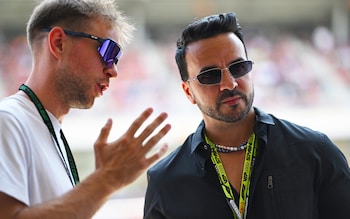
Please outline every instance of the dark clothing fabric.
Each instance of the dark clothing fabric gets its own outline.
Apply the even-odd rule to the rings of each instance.
[[[256,108],[256,123],[254,131],[258,139],[258,150],[252,176],[247,214],[247,219],[350,219],[350,214],[348,210],[350,204],[350,172],[348,164],[343,154],[329,139],[326,135],[294,124],[267,114]],[[219,183],[216,171],[210,159],[210,146],[206,144],[202,134],[205,125],[203,121],[196,131],[187,138],[183,145],[176,149],[168,156],[159,162],[148,171],[148,186],[145,199],[144,219],[211,219],[216,218],[225,219],[234,218]]]

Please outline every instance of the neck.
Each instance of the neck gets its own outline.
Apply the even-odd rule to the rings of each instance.
[[[58,97],[59,97],[57,93],[53,91],[53,86],[54,85],[50,84],[51,87],[45,86],[40,86],[34,83],[31,83],[29,79],[25,84],[33,91],[40,101],[45,109],[55,116],[60,123],[62,123],[62,121],[65,115],[69,112],[69,108],[67,107],[63,108],[61,102]],[[29,98],[24,92],[23,95],[25,95],[29,100]]]
[[[228,146],[226,147],[234,146],[234,147],[245,143],[249,138],[253,132],[255,121],[255,114],[253,108],[244,119],[233,123],[228,123],[211,119],[205,119],[205,131],[208,137],[214,144]]]

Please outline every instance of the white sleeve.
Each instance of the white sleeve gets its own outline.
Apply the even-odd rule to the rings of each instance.
[[[24,131],[21,126],[20,122],[14,115],[7,111],[0,111],[0,135],[1,133],[0,142],[0,191],[28,205],[29,205],[28,178],[28,173],[30,170],[30,165],[29,167],[31,156],[30,157],[31,152],[30,149],[26,144],[28,136],[26,136]]]

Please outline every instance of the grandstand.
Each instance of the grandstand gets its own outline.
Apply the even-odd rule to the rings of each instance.
[[[109,91],[101,98],[97,100],[93,109],[86,111],[73,110],[67,117],[63,125],[67,137],[75,154],[82,178],[94,168],[92,145],[108,115],[116,121],[112,137],[117,137],[145,107],[153,106],[157,112],[167,111],[173,128],[165,140],[174,148],[183,141],[186,136],[196,128],[201,118],[196,107],[190,104],[182,92],[180,82],[174,59],[175,43],[182,29],[195,18],[215,13],[234,11],[237,15],[245,33],[249,56],[255,63],[252,72],[256,89],[255,105],[278,116],[326,133],[341,149],[350,161],[350,72],[350,0],[294,0],[135,0],[119,0],[119,7],[130,17],[137,28],[133,43],[126,48],[120,63],[118,78],[112,81]],[[16,91],[20,83],[24,82],[31,68],[31,60],[25,37],[25,24],[35,4],[36,0],[0,0],[0,98]],[[144,175],[135,183],[116,194],[113,199],[95,218],[117,218],[111,215],[115,206],[125,210],[125,214],[122,218],[141,218],[142,198],[145,190],[146,180]],[[118,198],[128,198],[137,207],[128,212],[127,202],[120,203]]]

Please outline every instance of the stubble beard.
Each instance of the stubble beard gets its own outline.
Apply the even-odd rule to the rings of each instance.
[[[80,77],[78,77],[79,73],[74,73],[71,69],[64,68],[59,71],[56,76],[56,86],[57,94],[62,98],[60,99],[70,107],[68,108],[86,109],[91,108],[94,102],[94,98],[91,98],[86,91],[89,86],[86,81],[85,81]]]
[[[243,119],[247,116],[251,109],[253,104],[254,96],[254,90],[248,95],[246,95],[240,92],[233,90],[235,91],[228,91],[224,93],[220,97],[217,102],[215,108],[212,108],[208,106],[205,106],[197,102],[197,104],[202,113],[216,120],[223,121],[223,122],[232,123],[237,122]],[[236,95],[240,95],[240,96],[245,104],[245,106],[243,110],[238,111],[238,105],[233,106],[231,107],[232,111],[229,113],[222,113],[220,110],[221,105],[220,100],[221,100],[227,97],[233,96]]]

